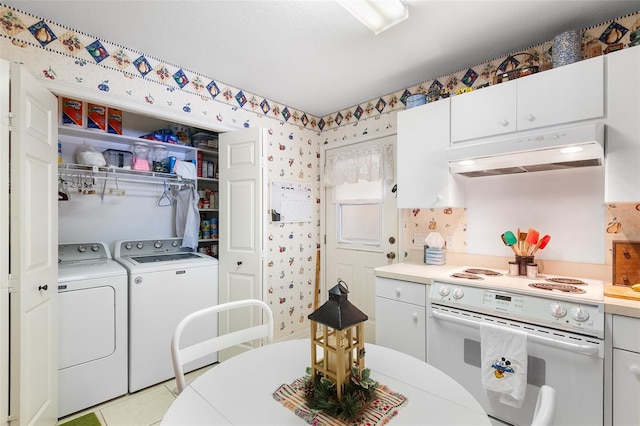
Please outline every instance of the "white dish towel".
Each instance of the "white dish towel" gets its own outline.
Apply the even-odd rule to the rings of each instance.
[[[481,372],[482,384],[488,397],[497,399],[502,403],[513,407],[520,408],[525,397],[527,382],[527,332],[516,330],[485,323],[480,325],[481,343]]]

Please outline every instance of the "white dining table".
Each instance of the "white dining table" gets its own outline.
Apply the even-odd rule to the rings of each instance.
[[[289,340],[265,346],[242,353],[213,367],[189,384],[172,404],[162,420],[161,426],[218,425],[305,425],[305,421],[273,397],[273,393],[283,384],[289,384],[306,374],[306,369],[311,363],[311,344],[309,340]],[[372,379],[407,398],[407,402],[390,421],[390,425],[468,425],[479,426],[491,424],[486,413],[474,397],[458,383],[436,368],[418,359],[397,351],[373,344],[366,344],[365,367],[370,369]]]

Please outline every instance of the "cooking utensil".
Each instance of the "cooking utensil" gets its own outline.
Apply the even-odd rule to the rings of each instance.
[[[533,256],[538,250],[539,249],[544,249],[548,243],[551,237],[549,235],[545,235],[542,239],[540,239],[536,245],[536,246],[531,255]]]
[[[510,246],[516,255],[520,254],[519,253],[515,247],[516,242],[517,244],[517,240],[514,234],[510,231],[507,231],[501,235],[502,240],[504,244]]]
[[[520,254],[522,254],[526,253],[525,250],[525,242],[527,237],[527,233],[525,232],[519,232],[518,239],[518,247]]]
[[[539,232],[533,229],[531,229],[528,234],[527,237],[526,242],[527,246],[526,248],[526,252],[528,255],[532,255],[531,251],[535,248],[539,240]]]

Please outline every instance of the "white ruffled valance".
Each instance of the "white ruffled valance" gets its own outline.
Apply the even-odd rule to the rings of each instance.
[[[367,149],[355,149],[338,153],[327,158],[324,177],[325,185],[330,186],[340,185],[346,183],[357,183],[360,181],[367,181],[371,182],[380,181],[392,181],[394,173],[393,164],[393,145],[386,144],[365,148]]]

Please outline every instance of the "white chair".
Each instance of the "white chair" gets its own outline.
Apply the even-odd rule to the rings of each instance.
[[[273,342],[273,314],[268,305],[260,300],[249,299],[230,302],[203,309],[190,314],[180,321],[174,332],[171,343],[171,353],[178,394],[184,390],[186,385],[183,366],[189,363],[224,349],[250,341],[266,337],[267,345]],[[181,347],[180,342],[183,333],[191,323],[209,315],[221,312],[245,307],[260,307],[264,315],[264,323],[260,325],[246,328]]]
[[[532,426],[552,426],[554,422],[556,407],[556,393],[555,389],[547,385],[543,385],[540,389],[533,417]]]

